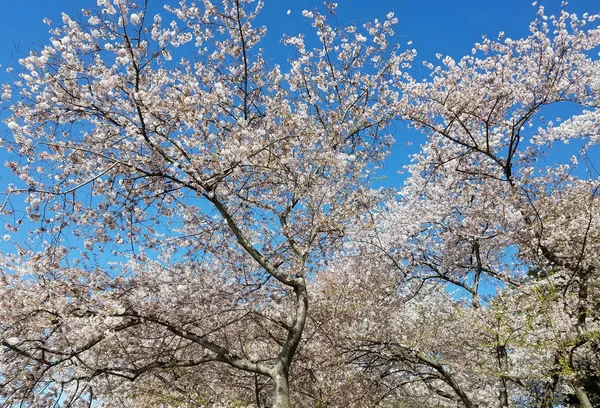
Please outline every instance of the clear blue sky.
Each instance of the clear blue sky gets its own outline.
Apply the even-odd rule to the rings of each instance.
[[[394,11],[399,20],[396,31],[402,42],[412,41],[419,54],[417,59],[433,61],[436,52],[459,58],[470,52],[473,44],[481,39],[482,33],[494,38],[502,30],[510,38],[519,38],[527,35],[529,22],[535,17],[536,8],[531,5],[532,0],[338,0],[339,24],[351,22],[358,25],[370,19],[377,18],[383,19],[387,12]],[[28,53],[30,49],[48,42],[48,27],[42,21],[45,16],[59,24],[62,11],[75,17],[82,8],[94,8],[97,0],[0,0],[3,4],[0,13],[0,83],[11,80],[4,68],[16,64],[17,59]],[[307,20],[301,16],[301,10],[322,7],[322,0],[265,0],[265,7],[259,21],[269,27],[264,47],[269,58],[282,56],[283,47],[279,43],[282,34],[294,34],[311,29]],[[400,142],[395,148],[394,159],[387,164],[388,186],[400,184],[401,178],[396,177],[396,171],[406,162],[408,154],[416,149],[416,145],[409,149],[401,141],[407,139],[400,134],[396,136]],[[600,0],[571,0],[566,9],[581,14],[585,12],[593,13],[600,12]],[[548,14],[559,11],[561,0],[545,0],[538,3],[545,5]],[[152,15],[156,11],[168,15],[162,8],[165,1],[176,2],[176,0],[149,0]],[[8,170],[0,168],[0,184],[6,179]],[[0,122],[0,135],[7,131]],[[406,132],[400,124],[396,132]],[[0,153],[0,163],[5,161]]]
[[[482,34],[494,37],[500,31],[505,31],[508,37],[518,38],[527,34],[528,24],[536,14],[530,0],[338,0],[339,22],[343,24],[349,22],[359,23],[374,18],[383,18],[387,12],[394,11],[399,20],[397,32],[403,40],[411,40],[422,58],[431,60],[436,52],[459,57],[469,52],[473,43],[479,40]],[[95,7],[96,0],[2,0],[0,16],[0,62],[2,66],[12,65],[17,58],[33,46],[42,44],[48,40],[47,26],[41,21],[45,16],[59,23],[61,11],[75,16],[80,9]],[[311,9],[322,4],[320,0],[265,0],[265,6],[261,19],[268,27],[268,41],[277,42],[282,33],[293,34],[309,28],[301,13],[302,9]],[[579,13],[600,11],[600,0],[571,0],[567,9]],[[551,12],[558,10],[561,0],[540,1]],[[159,11],[165,0],[149,0],[152,8]],[[7,79],[1,69],[0,81]],[[289,8],[291,15],[285,14]]]

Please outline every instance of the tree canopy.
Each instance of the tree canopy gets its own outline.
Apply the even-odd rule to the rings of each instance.
[[[548,17],[541,6],[526,39],[485,38],[459,61],[440,55],[439,62],[416,66],[416,51],[399,43],[394,28],[399,19],[392,13],[361,26],[337,24],[335,3],[302,13],[312,23],[313,32],[281,39],[292,55],[286,64],[277,64],[261,45],[267,28],[255,24],[261,1],[237,0],[167,3],[163,15],[148,15],[148,1],[98,0],[96,6],[51,28],[51,42],[20,60],[14,82],[2,86],[8,133],[1,144],[13,157],[6,164],[17,180],[6,188],[2,214],[10,231],[26,230],[30,235],[0,256],[0,406],[213,407],[339,407],[343,406],[522,407],[593,406],[600,403],[600,263],[600,179],[595,160],[599,151],[600,15],[561,13]],[[400,122],[423,132],[426,139],[407,167],[405,183],[393,189],[374,188],[374,182],[395,141],[392,135]]]

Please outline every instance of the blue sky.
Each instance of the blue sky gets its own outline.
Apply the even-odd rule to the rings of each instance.
[[[434,61],[436,53],[448,54],[457,59],[470,52],[473,44],[481,39],[482,33],[494,38],[502,30],[508,37],[517,38],[527,36],[529,22],[535,17],[536,9],[529,0],[338,0],[339,24],[353,23],[357,25],[374,18],[382,19],[391,10],[400,19],[396,30],[402,44],[412,40],[412,46],[418,50],[417,60]],[[48,42],[48,26],[41,21],[46,17],[59,24],[62,11],[75,17],[81,9],[94,7],[97,0],[1,0],[3,4],[0,16],[0,83],[11,80],[5,71],[6,66],[16,65],[16,61],[30,50]],[[307,20],[301,16],[302,10],[323,6],[321,0],[265,0],[265,6],[259,21],[268,27],[267,38],[263,45],[269,58],[281,56],[283,61],[286,57],[280,53],[290,51],[279,44],[279,40],[283,34],[293,35],[311,29]],[[600,12],[600,0],[571,0],[567,6],[568,10],[579,14]],[[394,175],[413,148],[408,150],[402,142],[395,147],[394,164],[390,164],[390,179],[396,179]],[[550,14],[559,10],[561,0],[546,0],[541,2]],[[157,12],[167,13],[161,8],[165,1],[173,2],[177,0],[149,0],[150,7]],[[7,171],[0,169],[0,182]],[[0,133],[6,131],[0,123]],[[401,124],[396,132],[403,130]]]
[[[519,38],[527,35],[529,22],[535,17],[536,9],[528,0],[338,0],[338,24],[352,23],[359,25],[373,18],[383,19],[389,11],[393,11],[399,20],[396,31],[402,44],[412,40],[412,46],[418,50],[417,61],[434,61],[436,53],[448,54],[457,59],[469,53],[474,43],[481,39],[482,33],[494,38],[502,30],[510,38]],[[15,66],[19,58],[27,54],[30,49],[46,44],[49,38],[48,26],[41,21],[46,17],[60,24],[61,11],[76,17],[81,8],[94,8],[97,0],[1,0],[2,4],[0,15],[0,83],[8,81],[12,78],[5,71],[6,66]],[[321,0],[265,0],[265,7],[258,21],[268,27],[267,37],[263,45],[267,56],[285,61],[285,50],[279,41],[283,34],[291,35],[311,30],[308,20],[301,15],[302,10],[323,6]],[[396,173],[408,160],[408,155],[417,150],[419,141],[409,148],[405,140],[415,141],[414,133],[410,134],[401,123],[395,127],[398,143],[394,148],[394,153],[385,165],[384,172],[387,180],[381,183],[387,186],[400,186],[403,177]],[[566,10],[581,14],[585,12],[593,13],[600,12],[600,0],[571,0]],[[546,7],[548,13],[556,13],[560,8],[561,0],[547,0],[539,2]],[[9,171],[1,166],[6,154],[0,153],[0,184],[6,184],[10,178]],[[174,2],[178,0],[149,0],[151,10],[168,15],[161,7],[165,1]],[[0,121],[0,135],[5,135],[9,132]]]
[[[402,41],[412,40],[415,48],[419,51],[420,59],[432,60],[436,52],[459,57],[470,52],[473,43],[479,40],[483,33],[493,37],[500,31],[505,31],[507,36],[515,38],[526,35],[529,22],[534,18],[536,10],[528,0],[338,0],[339,24],[351,22],[357,24],[375,18],[383,18],[387,12],[394,11],[399,20],[397,32]],[[80,9],[94,7],[96,0],[3,0],[0,16],[0,63],[3,67],[14,64],[18,57],[37,45],[44,44],[48,39],[48,27],[41,21],[45,17],[58,22],[62,11],[75,17]],[[311,9],[322,4],[319,0],[267,0],[260,21],[268,26],[268,44],[276,43],[283,33],[294,34],[310,28],[301,14],[302,9]],[[600,11],[600,0],[572,0],[566,9],[579,13]],[[551,13],[560,8],[560,0],[541,1]],[[160,10],[164,0],[149,0],[153,9]],[[0,82],[7,79],[2,68],[0,75]]]

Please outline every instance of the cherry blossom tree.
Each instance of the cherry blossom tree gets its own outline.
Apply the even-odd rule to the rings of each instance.
[[[415,53],[390,43],[396,18],[390,13],[385,20],[354,26],[336,27],[327,23],[336,6],[302,13],[312,23],[314,49],[305,45],[303,35],[282,39],[292,50],[288,68],[270,63],[260,45],[266,29],[253,23],[263,4],[249,0],[168,4],[166,16],[148,14],[148,1],[98,0],[97,9],[84,11],[78,21],[64,14],[60,26],[51,25],[51,43],[20,60],[19,78],[2,89],[10,115],[5,121],[13,136],[1,141],[15,158],[6,164],[19,178],[8,190],[2,210],[9,229],[30,228],[30,239],[3,256],[0,288],[1,396],[4,406],[88,405],[125,406],[208,406],[246,404],[290,407],[290,372],[295,357],[304,345],[310,295],[307,286],[344,241],[347,229],[375,200],[367,180],[389,150],[388,123],[398,117],[399,81]],[[17,203],[24,196],[25,209]]]
[[[564,11],[549,17],[541,6],[526,39],[512,40],[501,33],[496,40],[486,39],[474,46],[472,54],[458,61],[440,55],[441,65],[425,64],[432,70],[429,80],[409,79],[402,83],[403,97],[400,109],[412,126],[425,132],[427,139],[406,170],[409,176],[396,201],[391,201],[379,211],[363,216],[372,220],[372,229],[363,224],[352,234],[358,246],[330,272],[328,293],[351,292],[357,296],[345,297],[344,313],[329,332],[342,331],[335,342],[351,363],[378,387],[378,395],[392,403],[425,401],[432,406],[530,406],[555,407],[571,398],[583,407],[591,407],[589,379],[597,378],[600,325],[598,311],[600,220],[600,179],[595,163],[600,133],[598,111],[600,67],[597,55],[600,38],[597,15],[578,16]],[[377,288],[356,276],[353,281],[346,275],[367,270],[374,276],[396,275]]]
[[[16,243],[15,253],[2,254],[0,296],[0,399],[5,406],[206,406],[307,407],[324,406],[551,407],[572,404],[591,408],[595,398],[593,384],[599,372],[600,300],[600,179],[594,163],[600,133],[598,112],[600,15],[547,14],[541,6],[526,39],[486,38],[459,62],[440,55],[440,65],[426,64],[431,76],[423,81],[410,66],[415,51],[401,49],[393,42],[394,14],[360,27],[330,25],[336,5],[302,13],[313,26],[312,34],[284,37],[292,56],[286,65],[275,65],[260,46],[266,29],[254,23],[263,3],[250,0],[169,4],[166,16],[150,16],[147,2],[98,0],[96,10],[85,10],[77,21],[64,14],[62,26],[51,26],[51,43],[21,60],[18,80],[2,87],[11,137],[1,141],[14,158],[6,164],[19,179],[8,188],[1,210],[9,231],[30,230],[29,240]],[[427,137],[407,170],[406,184],[396,192],[370,190],[370,180],[390,149],[389,123],[401,117]]]

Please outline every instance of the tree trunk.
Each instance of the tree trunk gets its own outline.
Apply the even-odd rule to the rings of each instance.
[[[575,394],[581,406],[581,408],[593,408],[589,399],[586,393],[582,387],[577,385],[574,388]]]
[[[273,408],[291,408],[290,402],[289,387],[288,374],[280,370],[271,377],[274,383],[273,398]]]
[[[508,365],[506,348],[504,344],[499,344],[496,348],[499,365],[501,371],[500,386],[500,392],[499,396],[500,402],[500,407],[504,408],[509,407],[508,389],[507,380],[505,376],[508,371]],[[500,341],[499,337],[497,340]]]
[[[477,408],[477,405],[473,403],[467,395],[456,381],[452,375],[443,365],[443,364],[429,357],[422,353],[418,353],[416,357],[436,370],[441,374],[445,381],[454,391],[463,403],[466,408]]]

